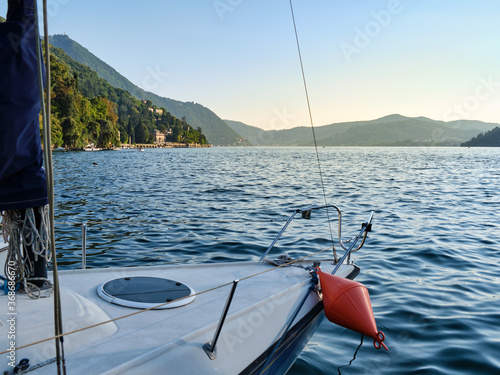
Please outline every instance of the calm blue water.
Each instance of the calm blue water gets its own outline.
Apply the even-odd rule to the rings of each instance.
[[[371,210],[375,211],[374,226],[366,245],[353,257],[362,270],[357,279],[368,287],[379,329],[385,332],[389,352],[374,350],[371,339],[366,338],[351,366],[339,369],[342,374],[500,374],[500,356],[500,149],[426,148],[321,148],[319,152],[328,202],[340,206],[344,214],[344,231],[346,239],[356,232]],[[257,260],[294,209],[324,203],[314,150],[309,148],[212,148],[55,154],[56,194],[56,228],[61,268],[80,267],[81,221],[89,221],[88,246],[88,267],[126,266],[178,262]],[[338,367],[348,364],[361,340],[360,335],[324,321],[289,374],[339,374]],[[324,214],[318,214],[310,221],[296,220],[273,254],[287,252],[293,256],[305,254],[311,246],[317,250],[328,246],[329,236]],[[319,233],[310,231],[312,224],[319,225]]]

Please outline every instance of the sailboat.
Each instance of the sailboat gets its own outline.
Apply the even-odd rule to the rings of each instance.
[[[264,253],[259,261],[223,263],[169,265],[92,269],[77,269],[58,271],[54,245],[53,228],[42,233],[40,222],[46,223],[53,211],[32,209],[0,196],[0,208],[3,212],[4,244],[0,245],[0,260],[5,266],[3,278],[5,294],[0,297],[0,369],[5,374],[52,374],[57,373],[86,374],[286,374],[325,316],[332,321],[372,337],[376,348],[385,347],[383,333],[377,330],[366,288],[353,280],[361,270],[351,261],[351,253],[362,247],[371,228],[373,213],[352,238],[347,241],[341,239],[341,212],[336,206],[326,205],[296,209]],[[293,220],[310,220],[318,209],[338,212],[339,237],[337,245],[345,250],[339,259],[333,247],[312,252],[299,260],[274,254],[272,250]],[[29,19],[37,31],[36,1],[20,0],[21,6],[9,11],[7,22],[12,28]],[[33,67],[36,61],[40,78],[43,73],[37,33],[24,32],[23,27],[18,28],[27,42],[23,45],[32,61],[17,66]],[[36,275],[36,263],[51,256],[44,244],[48,244],[52,254],[52,271],[44,275]],[[52,208],[49,169],[47,167],[48,192],[44,189],[33,194],[49,195],[47,199],[25,197],[24,201],[38,203],[47,200]],[[44,98],[31,91],[32,105],[44,108],[44,104],[35,104]],[[34,276],[28,271],[19,277],[21,264],[29,268],[34,263]],[[34,236],[40,237],[36,255],[30,255],[35,247]],[[22,212],[14,219],[5,212]],[[35,141],[35,161],[40,156]],[[37,126],[33,126],[32,138],[38,131]],[[333,257],[319,256],[333,251]],[[28,127],[21,123],[23,135]]]

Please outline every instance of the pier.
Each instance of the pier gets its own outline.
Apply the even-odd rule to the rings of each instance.
[[[212,147],[212,145],[208,144],[193,144],[181,143],[177,143],[165,142],[167,143],[157,144],[122,144],[121,149],[137,149],[144,148],[142,149],[153,148],[201,148]]]

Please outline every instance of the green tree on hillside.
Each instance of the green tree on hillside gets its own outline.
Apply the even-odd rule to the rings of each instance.
[[[71,148],[83,147],[83,144],[80,139],[80,135],[81,131],[75,119],[70,117],[65,117],[62,123],[63,136],[62,139],[65,145]]]
[[[149,132],[147,127],[143,122],[139,122],[135,129],[135,139],[136,143],[143,144],[148,143],[149,141]]]
[[[108,120],[100,120],[100,127],[101,131],[97,145],[102,148],[107,148],[111,147],[117,143],[118,133],[115,124]]]

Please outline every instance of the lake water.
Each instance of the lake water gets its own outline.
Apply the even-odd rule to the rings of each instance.
[[[343,211],[343,232],[346,239],[356,232],[371,210],[375,211],[373,230],[363,248],[353,256],[361,271],[357,279],[369,288],[378,328],[385,332],[389,352],[374,349],[371,339],[367,338],[350,366],[339,368],[350,363],[361,339],[360,335],[324,321],[288,374],[500,374],[500,149],[470,148],[320,148],[319,155],[328,204],[338,205]],[[180,262],[213,262],[258,259],[295,208],[325,204],[314,148],[212,148],[208,149],[155,149],[140,151],[55,153],[54,158],[56,181],[56,236],[61,268],[80,267],[81,222],[88,221],[88,267],[126,266]],[[275,255],[286,252],[295,257],[327,247],[330,237],[324,214],[317,214],[312,221],[296,220],[273,251]],[[311,224],[319,224],[319,232],[311,232]]]

